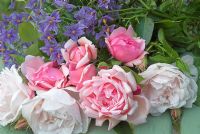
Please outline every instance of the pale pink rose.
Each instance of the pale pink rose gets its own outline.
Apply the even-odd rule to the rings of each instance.
[[[198,87],[195,81],[191,78],[182,73],[178,68],[172,65],[163,63],[155,63],[157,64],[153,64],[147,68],[148,69],[140,74],[144,79],[142,82],[143,86],[143,91],[144,95],[148,98],[151,106],[150,113],[153,115],[157,116],[163,113],[168,109],[174,109],[183,107],[191,108],[197,97],[197,93]]]
[[[96,75],[97,73],[95,66],[92,64],[88,64],[90,65],[86,65],[81,67],[77,69],[76,70],[74,66],[70,66],[69,71],[69,83],[67,83],[75,86],[76,86],[76,89],[79,90],[82,86],[82,84],[84,81],[92,79],[92,77]]]
[[[134,124],[140,124],[145,122],[149,111],[149,105],[148,101],[144,96],[140,95],[134,95],[134,91],[140,90],[137,86],[136,82],[131,72],[127,73],[119,66],[115,65],[112,69],[106,70],[103,69],[98,72],[98,76],[93,77],[92,80],[85,81],[82,88],[80,90],[80,98],[81,106],[86,114],[90,117],[95,118],[97,126],[101,126],[105,120],[109,120],[109,130],[116,126],[120,121],[127,121]]]
[[[58,87],[59,88],[64,87],[67,82],[67,80],[66,78],[69,72],[67,68],[64,64],[62,67],[59,67],[56,63],[52,62],[50,62],[44,63],[43,59],[40,57],[29,56],[31,55],[27,56],[26,55],[25,61],[21,66],[21,70],[22,72],[28,80],[29,82],[29,86],[34,90],[48,90],[54,87]]]
[[[59,89],[53,89],[41,94],[40,94],[31,100],[23,104],[22,109],[22,114],[23,116],[27,121],[32,130],[33,130],[34,134],[75,134],[86,133],[88,129],[90,121],[90,119],[84,114],[82,109],[81,109],[77,100],[67,92],[65,90]],[[66,90],[68,90],[68,87],[66,87]]]
[[[97,48],[93,45],[91,41],[84,37],[82,37],[76,42],[70,39],[65,45],[65,48],[61,50],[63,56],[66,62],[70,64],[75,64],[77,69],[87,64],[92,60],[95,60],[97,57]]]
[[[144,56],[148,53],[144,51],[145,47],[145,40],[144,40],[140,38],[133,37],[133,30],[132,26],[128,26],[130,27],[126,30],[124,27],[120,27],[114,30],[109,37],[105,39],[107,45],[109,50],[113,57],[120,61],[124,62],[126,65],[131,67],[134,65],[138,65],[142,63]]]
[[[9,124],[9,123],[13,123],[17,121],[17,119],[19,119],[21,115],[21,108],[23,103],[26,102],[33,97],[34,97],[34,92],[30,90],[29,89],[27,85],[23,83],[23,79],[21,77],[18,72],[18,69],[13,65],[10,69],[6,68],[3,69],[0,73],[0,125],[5,126]]]

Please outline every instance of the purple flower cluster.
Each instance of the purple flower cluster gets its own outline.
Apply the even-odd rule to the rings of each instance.
[[[77,22],[78,23],[74,24],[64,27],[66,28],[65,35],[72,39],[76,41],[78,38],[85,34],[87,35],[91,34],[94,35],[94,32],[95,26],[97,23],[97,14],[95,10],[89,7],[83,6],[85,7],[82,7],[79,11],[75,13],[74,18],[75,18]]]
[[[20,44],[20,39],[18,33],[18,25],[23,22],[26,21],[27,21],[28,15],[27,13],[22,13],[24,12],[19,13],[13,12],[12,14],[8,15],[2,14],[2,21],[0,21],[0,56],[2,57],[6,67],[10,67],[12,64],[16,64],[16,62],[12,55],[20,55],[19,53],[20,51],[22,52],[25,50],[19,50],[21,49],[19,48],[24,48],[24,44]],[[18,48],[16,48],[16,46],[17,44],[22,45]],[[14,2],[16,1],[12,1]],[[14,3],[13,4],[14,7]]]
[[[50,14],[49,14],[44,11],[42,6],[46,0],[30,0],[26,6],[26,8],[31,9],[32,11],[30,14],[30,20],[37,25],[38,29],[38,30],[42,35],[40,39],[40,40],[44,41],[44,46],[39,49],[51,58],[49,60],[56,61],[59,63],[61,63],[63,59],[60,52],[61,46],[57,41],[55,37],[58,33],[58,25],[61,21],[59,12],[58,11],[54,11]],[[65,3],[62,3],[61,4],[61,0],[55,0],[56,1],[57,1],[57,4],[63,5]],[[66,1],[62,0],[63,2],[65,2]],[[59,2],[60,1],[60,4]]]
[[[15,47],[16,42],[21,45],[20,49],[25,49],[29,47],[33,42],[22,42],[19,37],[17,31],[19,24],[25,21],[28,21],[35,24],[37,26],[38,30],[41,34],[40,40],[44,42],[44,46],[41,47],[40,50],[50,57],[50,60],[59,62],[60,64],[63,60],[60,50],[63,46],[63,42],[61,41],[66,41],[67,38],[71,39],[75,41],[82,36],[95,37],[100,47],[104,47],[105,43],[104,38],[108,36],[112,32],[115,27],[113,24],[115,16],[108,14],[102,14],[102,12],[98,15],[96,10],[88,6],[76,5],[76,6],[70,3],[69,0],[53,0],[49,1],[45,0],[29,0],[25,8],[31,11],[28,13],[17,13],[15,12],[8,16],[2,15],[3,20],[0,24],[0,44],[1,49],[0,54],[3,55],[4,59],[8,59],[14,63],[13,58],[9,55],[13,54],[18,54],[18,50],[15,51]],[[99,11],[99,8],[103,10],[115,10],[120,8],[118,2],[121,0],[98,0],[97,3],[98,3],[97,8]],[[12,0],[11,5],[10,3],[10,8],[14,8],[17,0]],[[70,12],[71,18],[67,18],[67,14],[69,14]],[[49,7],[43,7],[46,3]],[[64,21],[68,19],[70,21]],[[12,52],[11,47],[13,50]]]

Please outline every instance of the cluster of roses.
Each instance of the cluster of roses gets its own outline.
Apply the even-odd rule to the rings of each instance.
[[[136,80],[131,72],[127,72],[121,67],[115,64],[110,70],[109,68],[97,70],[93,62],[97,59],[97,49],[87,38],[83,37],[76,42],[69,40],[61,51],[66,62],[60,65],[54,62],[44,62],[42,57],[27,56],[24,63],[21,66],[21,71],[28,81],[26,85],[14,65],[11,69],[5,68],[0,75],[0,124],[4,126],[19,119],[21,114],[24,117],[35,134],[41,134],[45,133],[52,134],[61,134],[86,133],[90,122],[90,118],[96,119],[96,125],[101,126],[105,120],[109,120],[109,130],[116,126],[121,121],[126,121],[137,125],[145,122],[148,114],[159,115],[169,109],[179,108],[183,106],[188,107],[192,107],[192,103],[196,100],[197,86],[195,80],[179,71],[177,67],[169,64],[159,63],[149,66],[146,71],[139,73],[145,79],[140,83],[136,83]],[[133,30],[130,26],[127,31],[123,26],[114,30],[110,36],[105,39],[110,52],[114,58],[122,62],[126,65],[130,67],[141,64],[145,55],[145,40],[133,37]]]

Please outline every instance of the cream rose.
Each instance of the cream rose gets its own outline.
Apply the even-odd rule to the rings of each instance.
[[[150,113],[153,115],[159,115],[169,109],[179,108],[183,106],[186,107],[192,107],[192,103],[196,100],[197,94],[197,85],[194,80],[190,78],[185,75],[176,67],[172,65],[163,63],[158,63],[152,65],[148,67],[148,69],[140,74],[144,79],[142,82],[143,85],[144,83],[144,87],[143,91],[145,95],[149,100],[151,105]]]
[[[35,134],[72,134],[85,133],[87,130],[89,123],[89,118],[84,114],[83,113],[78,104],[76,100],[72,97],[65,91],[61,89],[52,89],[47,92],[40,94],[36,97],[23,105],[22,110],[22,114],[27,121],[30,126]]]
[[[9,69],[7,68],[3,69],[3,70],[0,75],[0,123],[2,126],[6,126],[8,124],[13,122],[17,120],[17,119],[21,114],[21,109],[22,103],[23,103],[29,99],[29,96],[31,96],[34,94],[30,91],[29,93],[28,86],[24,84],[22,79],[18,73],[17,69],[13,66]]]

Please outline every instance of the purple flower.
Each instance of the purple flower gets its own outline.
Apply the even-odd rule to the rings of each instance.
[[[79,39],[78,38],[84,34],[85,33],[84,30],[86,27],[85,25],[78,23],[77,24],[73,24],[69,26],[66,26],[66,32],[64,34],[69,37],[73,40],[75,41]]]
[[[58,65],[59,64],[63,63],[64,60],[62,55],[61,52],[61,47],[59,44],[57,48],[56,46],[56,48],[51,55],[50,58],[52,61],[57,61]]]
[[[84,6],[84,7],[81,8],[74,16],[75,19],[78,20],[78,21],[86,26],[91,26],[89,25],[94,24],[97,19],[97,15],[95,14],[97,14],[95,10],[89,7]]]
[[[97,39],[95,40],[98,40],[103,37],[105,38],[106,37],[111,33],[112,33],[113,29],[114,31],[115,25],[110,25],[112,26],[104,26],[102,27],[102,31],[100,31],[100,32],[96,34],[95,38]]]
[[[54,31],[56,34],[58,31],[58,26],[57,25],[60,21],[61,23],[59,12],[55,11],[49,16],[47,16],[45,20],[40,22],[40,28],[41,32]]]
[[[61,47],[62,48],[60,44],[44,44],[46,45],[40,48],[43,52],[49,56],[51,57],[49,58],[53,61],[57,61],[59,63],[63,62],[63,58],[60,49],[61,51]]]
[[[12,17],[11,23],[12,21],[13,25],[18,26],[21,22],[22,24],[23,18],[27,16],[27,14],[23,13],[15,13],[15,12],[11,14],[11,19]]]
[[[41,9],[33,9],[32,15],[31,13],[30,15],[31,19],[37,24],[42,20],[46,20],[45,19],[47,15],[47,13],[46,13]]]
[[[103,9],[108,9],[109,7],[109,5],[111,1],[109,0],[98,0],[98,6]]]
[[[2,14],[2,17],[3,21],[2,22],[4,26],[5,24],[5,26],[9,24],[10,23],[12,19],[11,16],[7,16],[4,14]]]
[[[47,0],[29,0],[29,1],[25,8],[32,9],[32,10],[35,9],[41,9],[42,8],[42,4]]]
[[[110,16],[108,15],[106,15],[102,16],[102,18],[98,21],[98,25],[101,26],[103,24],[104,25],[108,25],[115,20]]]
[[[40,50],[49,56],[51,56],[51,55],[53,52],[53,50],[54,52],[57,47],[57,44],[45,44],[45,46],[41,47]]]
[[[62,7],[63,7],[63,5],[67,4],[67,0],[54,0],[54,2],[57,6]]]
[[[65,6],[65,8],[68,9],[66,10],[70,12],[76,7],[72,4],[67,3]]]
[[[6,47],[4,43],[0,40],[0,56],[2,57],[3,56],[6,49]]]
[[[54,39],[54,35],[48,32],[47,32],[43,34],[41,38],[41,41],[42,39],[45,43],[46,44],[57,44],[57,42],[55,38]]]
[[[32,45],[32,42],[25,42],[21,44],[22,48],[21,46],[22,52],[25,48],[26,49]]]
[[[1,53],[3,61],[5,66],[9,68],[14,64],[16,64],[16,62],[14,58],[10,56],[13,54],[17,54],[18,53],[14,50],[10,50],[5,47],[6,48],[2,48],[4,49],[0,48],[1,49],[3,50],[1,52]]]
[[[9,9],[13,9],[15,7],[16,1],[17,0],[11,0],[11,4],[9,5]]]
[[[54,0],[54,3],[59,7],[64,7],[68,10],[67,11],[71,12],[74,8],[75,6],[73,4],[69,4],[67,0]]]
[[[17,31],[11,28],[12,29],[6,30],[5,29],[2,31],[2,35],[1,35],[3,42],[10,44],[14,43],[15,42],[19,39]]]

